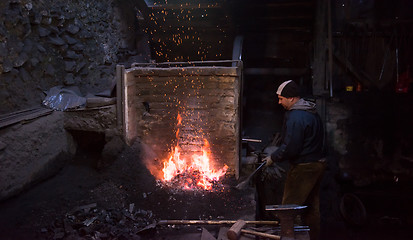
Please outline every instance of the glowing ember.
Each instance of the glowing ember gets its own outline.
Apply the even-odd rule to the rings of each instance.
[[[204,143],[201,149],[202,154],[197,154],[195,153],[190,156],[185,157],[181,156],[181,151],[179,145],[172,149],[169,159],[163,162],[163,181],[170,182],[179,178],[179,182],[183,187],[185,189],[190,189],[196,187],[208,190],[211,190],[214,182],[218,181],[226,172],[228,168],[226,165],[221,169],[216,170],[211,165],[210,146],[208,141],[204,138]],[[178,117],[178,127],[181,125],[182,120],[179,114]],[[179,129],[178,128],[176,136],[178,139]]]
[[[217,170],[211,168],[210,163],[210,157],[208,156],[208,152],[209,144],[205,139],[205,143],[202,152],[204,153],[200,155],[193,154],[189,159],[182,159],[180,155],[180,150],[178,146],[173,149],[169,160],[164,162],[163,173],[163,181],[172,181],[176,177],[185,177],[186,179],[180,182],[184,182],[185,188],[191,188],[191,186],[197,186],[207,190],[211,190],[213,185],[213,181],[218,181],[221,176],[223,176],[228,168],[226,165],[221,169]]]

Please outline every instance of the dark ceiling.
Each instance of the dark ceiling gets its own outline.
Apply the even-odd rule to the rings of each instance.
[[[245,39],[243,49],[248,48],[248,44],[265,47],[269,38],[275,34],[300,34],[299,40],[309,41],[312,37],[315,9],[315,1],[287,1],[283,0],[275,1],[222,0],[218,1],[207,1],[203,0],[193,1],[146,1],[140,6],[146,33],[149,34],[153,49],[153,55],[158,61],[219,60],[232,58],[234,41],[236,36],[241,36]],[[252,49],[251,52],[260,52],[266,49]],[[268,56],[257,56],[259,58],[264,59]]]

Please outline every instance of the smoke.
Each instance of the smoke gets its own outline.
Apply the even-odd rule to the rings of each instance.
[[[152,148],[148,145],[144,143],[140,142],[139,144],[140,152],[140,157],[147,168],[153,176],[157,179],[162,179],[162,171],[161,171],[163,166],[161,161],[160,161],[158,156]]]

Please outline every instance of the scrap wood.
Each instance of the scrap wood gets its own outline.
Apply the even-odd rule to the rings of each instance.
[[[207,229],[203,228],[202,227],[202,231],[201,240],[216,240],[216,239]]]
[[[229,229],[228,227],[221,227],[219,231],[217,240],[229,240],[227,236],[227,233]]]

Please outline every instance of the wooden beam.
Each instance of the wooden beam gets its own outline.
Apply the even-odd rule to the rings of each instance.
[[[359,72],[349,60],[343,57],[336,54],[334,54],[334,58],[339,64],[337,65],[343,68],[343,69],[347,71],[353,76],[357,79],[356,80],[363,84],[363,85],[367,87],[371,86],[372,81],[370,77],[365,73],[363,73]]]
[[[304,75],[308,73],[308,69],[304,68],[247,68],[244,70],[244,74],[251,75],[266,75],[285,76],[300,76]]]

